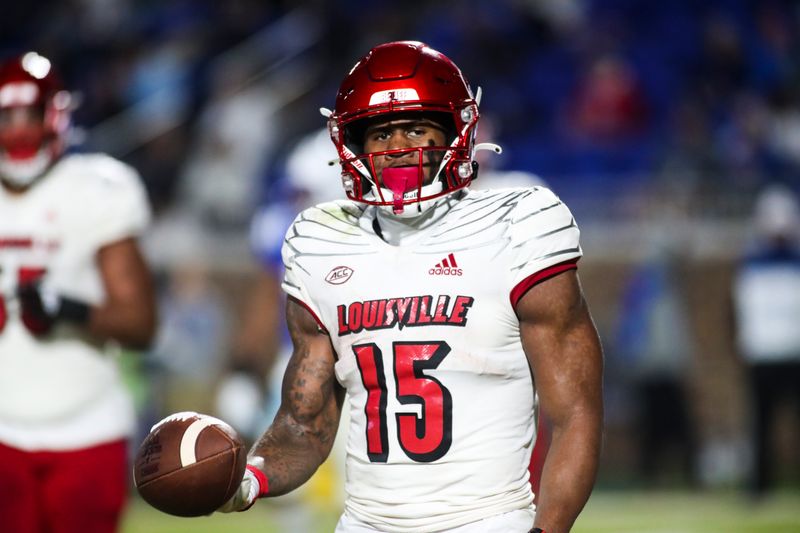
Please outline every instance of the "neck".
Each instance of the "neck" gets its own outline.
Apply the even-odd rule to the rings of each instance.
[[[437,224],[452,208],[462,196],[458,193],[449,195],[436,202],[433,206],[417,217],[397,217],[382,209],[377,209],[375,221],[377,225],[376,230],[384,241],[392,245],[402,245],[416,242],[427,229]]]

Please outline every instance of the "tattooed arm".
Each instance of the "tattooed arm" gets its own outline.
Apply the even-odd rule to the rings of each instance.
[[[226,512],[245,510],[260,496],[278,496],[292,491],[309,479],[330,453],[337,430],[345,392],[334,379],[335,354],[327,334],[319,330],[317,323],[311,313],[291,297],[286,306],[287,323],[293,344],[293,353],[283,379],[281,405],[272,424],[249,452],[248,469],[237,493],[219,511]]]

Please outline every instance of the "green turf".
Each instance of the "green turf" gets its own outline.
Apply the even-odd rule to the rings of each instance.
[[[679,492],[667,493],[627,492],[595,492],[573,529],[573,533],[800,533],[800,493],[788,492],[777,494],[755,504],[741,495]]]
[[[121,533],[315,533],[332,532],[338,519],[338,511],[320,512],[314,514],[304,513],[302,508],[294,505],[269,501],[259,502],[247,512],[227,514],[217,513],[211,516],[194,518],[182,518],[169,516],[154,509],[138,499],[134,499],[128,510]]]
[[[800,533],[800,492],[783,492],[755,504],[737,494],[694,493],[682,492],[666,493],[596,491],[573,529],[574,533]],[[332,533],[337,518],[334,512],[308,519],[301,511],[286,505],[281,513],[272,502],[260,502],[249,512],[189,519],[166,516],[135,499],[128,512],[122,533]],[[307,518],[314,526],[302,525]],[[287,521],[296,520],[291,526]]]

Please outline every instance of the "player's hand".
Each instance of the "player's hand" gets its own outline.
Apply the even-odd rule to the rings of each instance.
[[[86,323],[89,318],[89,306],[85,303],[61,296],[51,291],[44,289],[40,283],[27,283],[19,286],[17,290],[17,296],[19,300],[21,309],[21,319],[28,330],[35,335],[46,335],[58,321],[64,320],[80,324]]]
[[[231,498],[217,510],[218,512],[229,513],[234,512],[245,511],[251,507],[259,496],[266,494],[266,487],[262,487],[262,483],[259,479],[255,472],[255,467],[248,465],[242,480],[237,490]],[[265,479],[262,473],[262,479]]]

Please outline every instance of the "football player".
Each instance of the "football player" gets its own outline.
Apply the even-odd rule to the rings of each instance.
[[[547,188],[537,187],[482,191],[467,188],[478,172],[474,150],[494,146],[475,144],[480,91],[475,96],[457,66],[444,55],[419,42],[403,41],[376,46],[353,67],[341,85],[333,112],[327,113],[330,136],[338,150],[347,199],[318,205],[301,212],[287,232],[283,248],[287,320],[294,348],[283,382],[282,403],[271,426],[253,447],[239,491],[221,510],[245,510],[259,497],[281,495],[304,483],[329,453],[346,397],[350,414],[347,448],[345,509],[335,531],[342,533],[391,531],[520,532],[567,533],[590,495],[596,474],[602,431],[602,350],[575,271],[581,253],[578,228],[568,208]],[[538,503],[535,508],[527,469],[535,439],[535,394],[551,426],[550,446],[541,475]]]
[[[155,304],[150,275],[137,244],[137,237],[147,225],[151,213],[137,172],[109,156],[96,154],[65,154],[73,104],[47,57],[31,52],[0,63],[0,318],[0,522],[3,530],[18,533],[109,533],[117,530],[128,487],[127,437],[133,432],[135,421],[132,402],[120,378],[109,342],[140,348],[149,345],[155,326]]]

